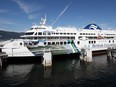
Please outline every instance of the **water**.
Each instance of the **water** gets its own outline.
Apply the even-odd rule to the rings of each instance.
[[[100,56],[95,56],[92,63],[88,63],[80,61],[79,59],[75,57],[71,58],[71,56],[64,56],[68,58],[66,59],[67,58],[60,60],[53,60],[53,64],[52,67],[43,67],[43,65],[39,63],[35,63],[15,64],[17,63],[8,64],[8,65],[5,69],[1,69],[0,72],[0,87],[116,87],[116,61],[114,60],[107,60],[107,56],[106,55],[102,55]]]

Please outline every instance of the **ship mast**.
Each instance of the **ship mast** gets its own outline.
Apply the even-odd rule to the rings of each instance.
[[[41,26],[45,26],[46,22],[46,16],[45,14],[45,18],[41,18],[40,24]]]

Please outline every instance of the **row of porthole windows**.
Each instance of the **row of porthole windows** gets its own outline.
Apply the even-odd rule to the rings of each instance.
[[[73,44],[73,42],[44,42],[44,45],[64,45],[69,44]]]
[[[47,32],[42,32],[44,33],[40,32],[36,32],[35,35],[52,35],[50,34],[55,35],[60,35],[58,34],[63,35],[76,35],[76,33],[59,33]]]
[[[95,33],[80,33],[80,35],[95,35]]]
[[[97,42],[95,41],[89,41],[89,44],[95,44]],[[109,43],[111,43],[111,39],[110,41],[109,39]],[[114,42],[114,40],[112,40],[113,44]]]
[[[52,33],[57,35],[59,34],[62,35],[76,35],[76,33]]]
[[[25,46],[30,45],[34,45],[31,43],[24,43]],[[23,43],[20,43],[20,46],[23,46]]]
[[[93,44],[94,43],[95,45],[96,41],[89,41],[89,44]]]
[[[109,43],[111,43],[111,39],[110,41],[109,39]],[[114,42],[114,40],[112,40],[113,44]]]

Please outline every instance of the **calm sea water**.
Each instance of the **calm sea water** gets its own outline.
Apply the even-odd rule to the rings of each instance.
[[[7,64],[9,65],[5,68],[0,70],[0,87],[116,87],[116,61],[114,60],[107,60],[107,56],[105,55],[101,55],[99,56],[94,56],[93,58],[93,62],[89,63],[83,62],[78,59],[79,58],[68,56],[64,56],[68,58],[57,60],[53,60],[53,64],[51,67],[47,67],[45,68],[42,64],[38,63],[27,63],[19,64],[15,63]],[[63,56],[61,57],[58,58],[63,58]]]

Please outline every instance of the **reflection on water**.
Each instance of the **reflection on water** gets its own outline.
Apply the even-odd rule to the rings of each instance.
[[[17,86],[21,84],[24,84],[26,82],[27,78],[27,77],[33,66],[32,64],[26,65],[11,65],[13,64],[10,65],[5,69],[2,71],[1,70],[0,77],[0,87],[10,87]]]
[[[48,66],[50,67],[44,67],[44,78],[50,78],[51,77],[52,67],[53,66]]]
[[[109,60],[106,55],[102,55],[100,56],[96,56],[93,58],[93,62],[89,63],[81,61],[77,58],[71,58],[59,60],[53,60],[53,65],[50,67],[45,67],[41,64],[10,64],[4,69],[0,71],[0,87],[104,87],[102,86],[109,87],[116,87],[116,83],[115,85],[116,79],[116,61],[114,60]]]

